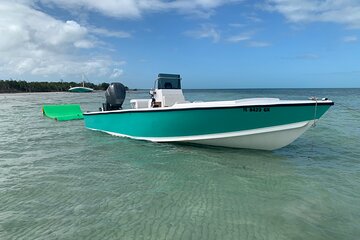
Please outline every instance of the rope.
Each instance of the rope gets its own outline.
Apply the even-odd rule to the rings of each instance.
[[[314,100],[315,102],[314,116],[314,120],[313,121],[312,127],[316,127],[316,123],[317,109],[318,101],[317,97],[311,97],[311,100]]]

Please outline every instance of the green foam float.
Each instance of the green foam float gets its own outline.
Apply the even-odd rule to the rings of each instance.
[[[61,105],[43,105],[42,110],[43,114],[48,117],[56,120],[59,121],[78,120],[83,119],[83,114],[79,104],[63,104]]]

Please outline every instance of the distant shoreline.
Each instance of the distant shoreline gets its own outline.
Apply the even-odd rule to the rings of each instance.
[[[96,91],[97,90],[106,90],[110,83],[105,83],[95,84],[88,82],[79,83],[73,82],[66,82],[62,81],[58,82],[29,82],[21,80],[0,80],[0,93],[21,93],[44,92],[64,92],[68,91],[71,87],[82,86],[89,88],[91,88]]]
[[[0,96],[2,94],[22,94],[26,93],[24,94],[46,93],[65,93],[74,94],[74,92],[70,92],[67,90],[65,91],[42,91],[26,92],[0,92]],[[130,89],[129,89],[125,91],[130,92],[136,92],[149,91],[147,90]],[[94,90],[93,93],[96,92],[103,92],[107,90]],[[88,94],[90,93],[92,92],[88,92]]]

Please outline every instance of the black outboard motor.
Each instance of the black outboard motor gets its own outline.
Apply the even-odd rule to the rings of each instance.
[[[124,85],[120,83],[111,83],[107,89],[105,93],[106,101],[106,103],[103,103],[103,111],[118,110],[122,109],[122,105],[125,99],[126,93],[126,89]]]

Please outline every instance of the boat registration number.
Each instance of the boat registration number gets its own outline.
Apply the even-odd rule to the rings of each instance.
[[[243,110],[245,112],[270,112],[270,108],[268,107],[244,107]]]

